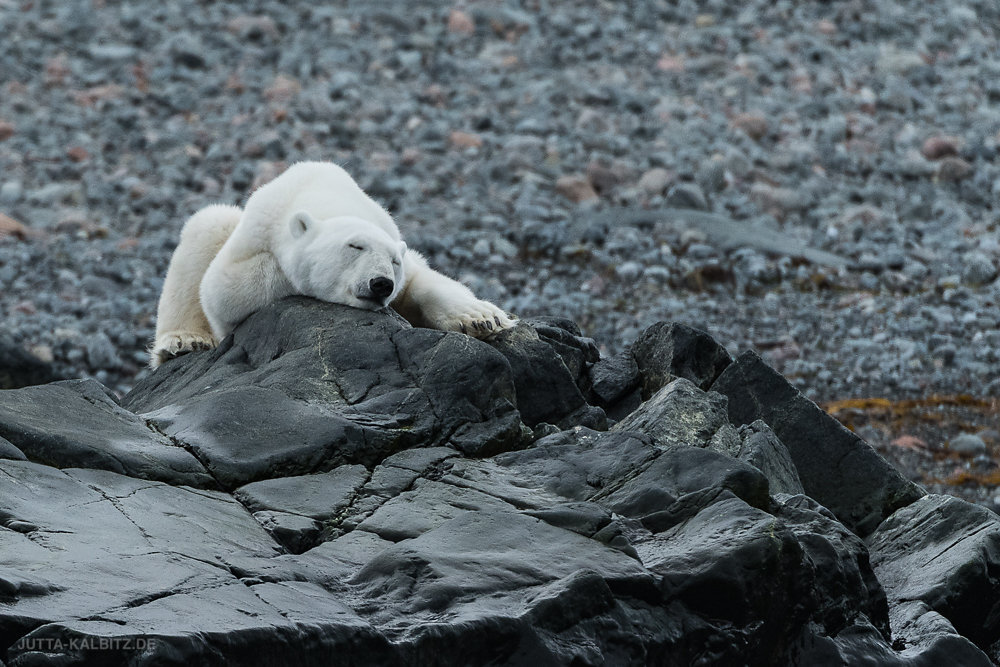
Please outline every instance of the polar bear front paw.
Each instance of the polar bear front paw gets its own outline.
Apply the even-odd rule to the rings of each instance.
[[[513,327],[516,322],[502,310],[490,302],[477,299],[473,299],[466,302],[454,304],[439,311],[434,318],[434,328],[443,330],[460,332],[480,339],[484,339],[501,330]]]
[[[166,361],[190,352],[214,349],[218,345],[214,337],[208,334],[193,332],[171,332],[160,336],[154,343],[150,351],[150,367],[155,368]]]

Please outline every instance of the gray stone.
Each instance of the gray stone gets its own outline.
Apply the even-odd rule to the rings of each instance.
[[[0,203],[7,205],[15,204],[20,201],[23,195],[23,187],[21,181],[5,181],[0,187]]]
[[[88,365],[94,370],[115,369],[119,367],[121,363],[114,345],[108,336],[103,332],[99,332],[88,337],[85,341],[85,347]]]
[[[945,618],[957,632],[988,652],[1000,639],[1000,583],[995,574],[1000,566],[1000,517],[987,509],[951,496],[929,495],[893,513],[868,539],[873,565],[891,603],[922,602],[926,607],[915,609],[897,605],[889,612],[895,628],[912,622],[914,616],[933,611]],[[911,639],[916,639],[912,629],[906,633]]]
[[[642,174],[638,182],[638,187],[644,191],[651,195],[659,195],[664,193],[673,180],[674,175],[666,169],[656,167]]]
[[[347,465],[338,467],[328,472],[301,476],[282,477],[255,482],[236,489],[233,494],[251,511],[269,510],[304,516],[319,520],[330,519],[337,515],[350,505],[360,489],[368,481],[369,473],[362,465]]]
[[[753,466],[762,472],[768,480],[771,494],[781,493],[794,495],[805,493],[793,461],[787,449],[770,428],[760,419],[751,424],[740,426],[739,433],[742,443],[736,458]]]
[[[963,433],[949,440],[947,446],[949,451],[965,456],[971,457],[985,453],[987,449],[986,443],[978,435],[967,433]]]
[[[647,399],[676,378],[686,378],[702,389],[707,389],[731,361],[729,353],[706,333],[682,324],[661,322],[644,330],[629,348],[637,364],[642,383],[643,397]]]
[[[678,183],[671,189],[666,198],[666,204],[670,207],[681,209],[710,210],[702,189],[698,185],[691,183]]]
[[[145,415],[160,430],[187,443],[221,482],[231,489],[282,472],[286,475],[306,474],[346,464],[376,465],[385,455],[406,447],[448,444],[468,453],[488,454],[520,446],[524,436],[509,364],[491,347],[464,335],[413,328],[393,314],[360,310],[299,297],[273,304],[249,318],[214,351],[189,354],[168,362],[125,397],[122,404]]]
[[[75,380],[0,392],[0,437],[5,438],[31,461],[59,468],[90,468],[111,471],[137,478],[163,481],[203,488],[216,486],[215,481],[193,455],[167,437],[150,429],[144,420],[118,406],[101,385],[94,380]]]
[[[119,61],[126,61],[134,59],[136,55],[136,49],[130,46],[121,44],[95,44],[88,47],[88,52],[93,59],[102,60],[114,62]]]
[[[993,281],[997,276],[997,269],[990,257],[983,253],[978,251],[968,253],[962,257],[962,282],[969,285],[977,286],[984,285]]]
[[[734,457],[740,452],[740,440],[735,428],[729,423],[726,397],[715,392],[704,392],[687,379],[679,378],[664,387],[651,398],[613,427],[613,431],[638,431],[651,437],[659,446],[666,447],[681,445],[712,448]]]
[[[923,496],[924,492],[898,472],[869,445],[805,397],[751,350],[739,356],[716,380],[711,389],[727,396],[729,417],[733,424],[751,424],[759,419],[768,424],[788,450],[806,493],[831,510],[841,522],[862,536],[869,534],[891,513]]]

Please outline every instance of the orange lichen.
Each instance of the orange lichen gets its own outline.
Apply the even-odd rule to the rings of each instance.
[[[917,423],[948,425],[967,431],[974,431],[976,426],[966,421],[959,421],[962,412],[972,412],[986,416],[996,416],[1000,411],[1000,399],[992,397],[979,398],[964,394],[954,395],[932,395],[925,398],[896,400],[876,397],[839,400],[821,404],[822,408],[851,430],[855,430],[855,421],[882,423],[897,431],[907,431],[907,426]]]
[[[1000,486],[1000,468],[985,472],[975,472],[964,470],[955,472],[943,479],[932,478],[926,481],[932,483],[938,483],[953,486],[961,486],[968,485],[992,487]]]

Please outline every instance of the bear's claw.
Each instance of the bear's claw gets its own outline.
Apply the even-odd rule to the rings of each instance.
[[[150,351],[150,367],[155,368],[166,361],[190,352],[214,349],[217,345],[216,339],[209,334],[193,332],[171,332],[160,336],[155,342]]]

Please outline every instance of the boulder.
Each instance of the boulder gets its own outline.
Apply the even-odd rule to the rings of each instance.
[[[951,634],[960,634],[985,651],[995,651],[1000,644],[1000,559],[1000,517],[987,509],[950,496],[927,495],[890,516],[868,539],[873,565],[891,600],[898,603],[891,617],[900,634],[911,644],[921,641],[928,625],[927,614],[936,619],[931,625],[941,628],[951,624]]]
[[[266,307],[243,323],[214,351],[189,354],[166,363],[124,398],[123,406],[142,415],[160,431],[187,444],[225,488],[233,488],[268,477],[310,474],[353,463],[373,467],[390,453],[409,447],[449,444],[469,454],[484,455],[522,446],[527,430],[521,423],[510,365],[502,355],[488,345],[461,334],[414,328],[390,311],[372,312],[295,297]]]
[[[489,344],[506,358],[512,369],[517,399],[517,405],[524,423],[531,427],[546,423],[565,428],[575,425],[582,425],[601,428],[606,424],[606,417],[602,410],[587,403],[580,389],[585,377],[586,365],[597,360],[599,355],[593,342],[579,337],[579,332],[559,320],[524,320],[513,328],[501,331],[489,339]]]
[[[52,382],[56,377],[51,365],[25,350],[10,336],[6,334],[0,334],[0,390],[7,389],[12,389]],[[4,236],[0,230],[0,237]],[[5,217],[0,214],[0,218]]]
[[[629,351],[610,357],[601,358],[589,368],[588,402],[601,407],[611,419],[621,419],[637,409],[642,401],[639,370],[635,359]]]
[[[687,379],[678,378],[665,386],[633,412],[616,424],[612,430],[619,431],[639,431],[648,435],[661,446],[668,447],[676,445],[706,446],[735,456],[740,448],[740,441],[737,431],[729,422],[726,397],[715,392],[704,392]]]
[[[570,322],[535,319],[483,342],[462,335],[413,328],[389,312],[374,313],[298,298],[279,302],[249,317],[217,350],[187,354],[156,369],[119,405],[95,382],[58,383],[0,393],[0,658],[6,666],[109,664],[304,664],[405,665],[636,664],[984,664],[997,639],[997,519],[990,513],[934,496],[903,504],[874,532],[866,528],[893,505],[876,482],[894,479],[817,409],[750,360],[740,358],[707,389],[721,363],[717,345],[672,345],[668,361],[656,354],[619,365],[617,380],[597,386],[603,372],[592,346]],[[599,394],[616,406],[642,387],[639,377],[652,378],[650,399],[603,432],[603,411],[583,398]],[[678,341],[684,331],[663,326],[647,339]],[[867,468],[839,462],[831,452],[860,457]],[[820,483],[816,466],[826,459],[830,480]],[[848,489],[842,503],[830,490],[838,484]]]
[[[631,353],[636,362],[641,380],[643,398],[647,399],[676,378],[685,378],[706,391],[731,361],[730,353],[706,333],[683,324],[660,322],[644,330],[630,347]]]
[[[868,444],[810,401],[752,351],[746,351],[726,368],[712,385],[712,390],[728,396],[728,415],[733,424],[744,425],[763,419],[787,448],[806,493],[832,511],[840,521],[860,535],[866,536],[894,511],[915,501],[926,493],[893,467]]]
[[[75,380],[0,392],[0,456],[29,460],[57,468],[86,468],[111,471],[137,478],[208,488],[216,486],[212,477],[195,457],[178,443],[149,427],[142,418],[120,407],[106,389],[94,380]]]

